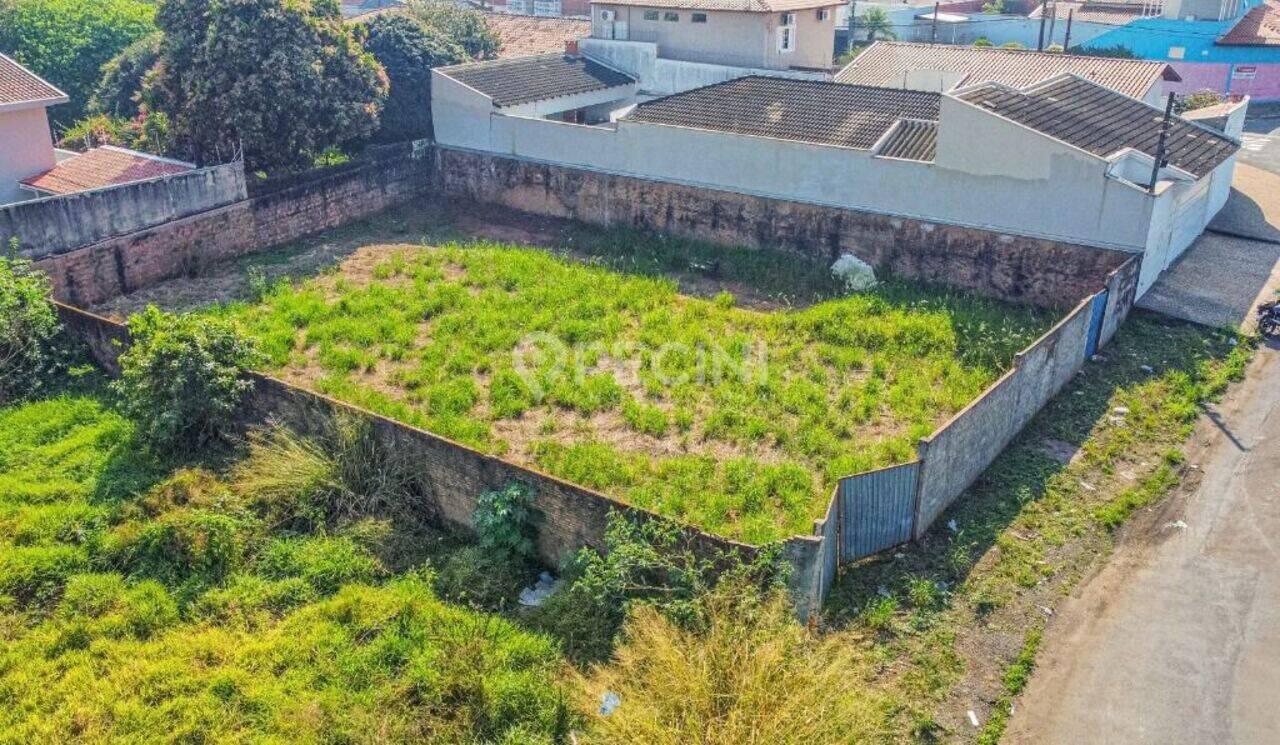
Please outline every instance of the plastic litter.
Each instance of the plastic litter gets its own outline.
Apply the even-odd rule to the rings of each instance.
[[[560,583],[549,572],[542,572],[534,585],[525,589],[520,593],[519,600],[520,604],[527,607],[536,607],[540,605],[558,589]]]
[[[860,292],[873,288],[877,283],[873,267],[852,254],[846,253],[840,256],[831,267],[831,272],[835,277],[843,282],[848,290],[854,292]]]
[[[969,721],[974,728],[980,727],[980,723],[976,714],[974,710],[969,710],[967,713]]]
[[[956,519],[950,519],[947,524],[948,529],[953,533],[958,532],[958,525]]]
[[[1127,415],[1130,411],[1129,407],[1121,406],[1117,406],[1112,410],[1114,414],[1122,416]]]
[[[1178,530],[1184,530],[1188,528],[1188,524],[1181,520],[1179,520],[1168,523],[1168,527]]]
[[[608,691],[603,694],[601,700],[601,704],[599,708],[599,713],[603,716],[610,716],[621,704],[621,699],[618,693]]]

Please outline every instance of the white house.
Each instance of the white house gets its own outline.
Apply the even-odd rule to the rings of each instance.
[[[0,54],[0,205],[27,198],[19,185],[23,179],[53,168],[57,161],[46,109],[51,106],[68,102],[69,98],[61,91],[5,55]]]

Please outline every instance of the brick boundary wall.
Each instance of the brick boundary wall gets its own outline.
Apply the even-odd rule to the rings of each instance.
[[[77,306],[93,305],[172,278],[197,275],[203,267],[293,240],[302,236],[333,228],[403,203],[425,192],[432,184],[431,148],[420,141],[378,150],[371,158],[311,175],[251,186],[252,198],[182,218],[152,228],[41,259],[35,265],[50,275],[56,297]]]
[[[1067,310],[1105,284],[1110,274],[1135,254],[950,225],[624,176],[475,152],[436,148],[437,191],[443,195],[496,204],[531,213],[572,219],[597,225],[619,225],[731,245],[780,249],[831,263],[842,253],[852,253],[881,271],[912,280],[968,289],[999,299]]]
[[[472,516],[480,494],[518,480],[532,486],[537,494],[536,506],[542,513],[537,546],[540,558],[554,568],[585,545],[603,551],[609,514],[616,512],[638,520],[673,521],[564,480],[495,457],[431,433],[262,374],[249,373],[255,385],[242,407],[244,421],[249,424],[281,423],[302,434],[318,434],[334,416],[342,412],[370,422],[377,442],[411,459],[425,487],[422,508],[434,522],[471,533]],[[65,328],[73,337],[85,343],[94,359],[111,375],[119,374],[118,358],[130,342],[126,325],[59,302],[55,304]],[[782,558],[791,565],[790,588],[800,619],[805,620],[822,605],[815,581],[821,574],[821,541],[806,535],[782,541]],[[678,524],[690,548],[706,559],[732,552],[750,561],[761,549]]]

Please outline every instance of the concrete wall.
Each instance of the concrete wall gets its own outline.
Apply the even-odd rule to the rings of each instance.
[[[554,123],[494,115],[485,117],[443,98],[432,105],[438,139],[442,146],[472,149],[598,171],[831,206],[1135,252],[1145,248],[1151,199],[1144,191],[1107,177],[1107,162],[966,104],[944,97],[936,164],[878,158],[867,151],[620,120],[615,130],[581,127],[565,132]]]
[[[17,182],[48,170],[55,165],[55,155],[46,110],[42,107],[16,110],[0,111],[0,205],[31,198],[31,194],[22,190]]]
[[[633,41],[609,41],[598,39],[581,39],[578,46],[583,54],[635,77],[640,92],[653,96],[669,95],[749,75],[758,74],[801,79],[826,79],[830,76],[826,73],[789,70],[775,70],[684,61],[658,57],[658,44]]]
[[[126,235],[239,201],[247,196],[242,163],[231,163],[180,174],[121,186],[41,199],[0,207],[0,245],[7,244],[11,238],[18,238],[21,254],[32,259],[39,259],[91,245],[112,237]]]
[[[780,249],[831,262],[843,252],[853,253],[883,270],[907,278],[968,288],[995,297],[1056,307],[1074,305],[1075,300],[1098,289],[1112,270],[1124,263],[1131,254],[952,225],[893,217],[838,207],[810,204],[669,182],[635,178],[473,152],[439,148],[438,189],[444,195],[498,204],[537,214],[571,218],[598,225],[622,225],[727,244]],[[542,136],[548,147],[555,147],[554,137]],[[779,165],[779,179],[793,173]],[[704,159],[704,168],[717,167]],[[571,125],[556,125],[570,131]]]
[[[1086,299],[1046,334],[1017,356],[1014,367],[994,384],[979,398],[920,443],[919,456],[922,461],[914,536],[920,538],[953,501],[967,489],[1018,433],[1083,365],[1090,321],[1091,299]]]
[[[130,234],[106,240],[77,250],[46,257],[36,264],[50,274],[56,298],[75,305],[91,305],[173,277],[196,274],[201,267],[334,227],[407,201],[430,188],[432,161],[429,148],[422,143],[385,149],[380,156],[305,178],[287,179],[280,183],[254,186],[258,196]]]

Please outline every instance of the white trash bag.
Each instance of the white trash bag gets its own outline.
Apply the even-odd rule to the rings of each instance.
[[[847,289],[852,292],[860,292],[868,290],[876,286],[877,282],[873,267],[852,254],[846,253],[841,255],[831,267],[832,274],[844,283]]]

